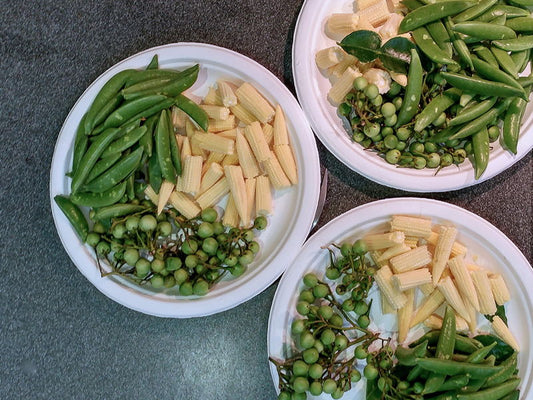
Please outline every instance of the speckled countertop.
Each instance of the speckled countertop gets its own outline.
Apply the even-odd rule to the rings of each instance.
[[[240,306],[214,316],[189,320],[161,319],[134,312],[106,298],[87,281],[71,262],[62,246],[53,224],[48,193],[49,170],[55,142],[61,126],[70,109],[88,85],[104,71],[117,62],[144,49],[163,44],[184,41],[212,43],[243,53],[267,67],[292,90],[291,57],[292,34],[302,1],[260,0],[165,1],[17,1],[3,0],[0,31],[1,164],[1,223],[0,344],[0,399],[169,399],[200,400],[229,399],[273,399],[275,395],[267,361],[266,332],[270,306],[277,284]],[[447,201],[465,208],[488,220],[506,234],[532,262],[532,185],[533,161],[531,153],[507,171],[488,181],[468,189],[442,194],[414,195]],[[346,168],[319,144],[321,163],[331,172],[328,199],[318,227],[351,208],[374,200],[411,194],[375,184]]]

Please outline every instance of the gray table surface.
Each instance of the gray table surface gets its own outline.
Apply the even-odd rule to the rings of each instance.
[[[267,67],[292,90],[291,57],[292,35],[302,1],[219,0],[203,1],[83,1],[77,0],[17,1],[1,0],[0,23],[1,173],[1,226],[0,341],[0,398],[5,399],[225,399],[274,399],[275,395],[267,361],[266,336],[269,309],[277,284],[239,307],[210,317],[187,320],[161,319],[134,312],[106,298],[87,281],[68,258],[55,231],[48,194],[49,170],[55,142],[62,123],[72,106],[88,85],[104,71],[122,59],[153,46],[180,41],[205,42],[229,48],[252,58]],[[442,194],[414,195],[443,200],[463,207],[485,218],[505,233],[532,262],[532,180],[533,161],[531,153],[512,167],[489,181],[468,189]],[[353,207],[383,198],[413,195],[378,185],[348,170],[318,143],[321,165],[331,171],[328,199],[318,226]]]

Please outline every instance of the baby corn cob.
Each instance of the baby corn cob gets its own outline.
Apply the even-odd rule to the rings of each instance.
[[[334,13],[336,14],[331,14],[327,21],[327,32],[335,38],[340,36],[344,36],[357,30],[357,28],[359,21],[359,15],[354,13]]]
[[[511,297],[507,286],[501,274],[496,274],[489,277],[490,282],[493,295],[495,301],[497,305],[502,305],[509,301]]]
[[[235,91],[239,101],[244,107],[262,123],[267,123],[271,121],[274,116],[275,111],[265,98],[249,83],[245,82]]]
[[[358,66],[362,66],[359,64],[357,64],[357,59],[350,55],[346,55],[342,61],[336,65],[332,67],[328,68],[327,73],[329,74],[329,78],[332,83],[336,83],[338,79],[342,77],[343,75],[348,69],[350,67],[361,73],[364,71],[358,69]]]
[[[479,313],[486,315],[494,315],[497,310],[496,304],[494,299],[490,282],[486,270],[478,270],[476,271],[472,271],[471,274],[472,280],[476,290],[479,303]]]
[[[150,185],[149,185],[145,188],[144,193],[153,204],[156,205],[158,204],[158,195]]]
[[[264,136],[261,126],[258,122],[253,122],[249,125],[244,128],[244,134],[258,162],[262,162],[266,160],[271,157],[271,152],[267,143]]]
[[[237,211],[241,220],[246,227],[248,224],[248,209],[246,188],[242,170],[240,166],[225,166],[224,170]]]
[[[224,226],[237,227],[239,226],[239,217],[238,213],[232,194],[230,193],[223,217],[222,222]]]
[[[194,136],[193,138],[198,138],[198,145],[201,149],[213,152],[229,155],[233,154],[235,145],[234,140],[212,133],[207,133],[205,134],[199,134]]]
[[[440,280],[439,284],[437,286],[446,299],[447,303],[463,318],[468,322],[470,321],[470,315],[463,301],[460,296],[458,291],[455,285],[450,277],[447,277]]]
[[[273,187],[277,190],[280,190],[291,186],[291,183],[285,174],[277,158],[273,152],[271,152],[271,157],[262,162],[262,165],[271,182]]]
[[[239,130],[237,130],[236,141],[236,147],[237,153],[239,160],[243,173],[246,178],[250,178],[258,176],[260,171],[258,165],[246,138],[244,136]]]
[[[411,321],[410,326],[411,328],[415,326],[424,321],[444,303],[445,299],[444,295],[438,290],[434,290],[422,303],[418,309],[417,309],[413,318]]]
[[[365,20],[369,22],[374,28],[384,23],[388,18],[390,14],[389,8],[386,0],[379,0],[379,1],[365,8],[358,11],[357,14],[361,20]]]
[[[338,64],[340,62],[345,58],[345,54],[339,46],[333,46],[328,48],[323,49],[317,52],[315,56],[315,60],[316,64],[319,68],[324,70]]]
[[[222,178],[199,196],[196,200],[202,210],[211,207],[220,201],[229,191],[229,186],[226,178],[222,176]]]
[[[201,183],[203,159],[201,156],[189,156],[184,159],[183,163],[182,184],[181,191],[192,194],[193,195],[199,192]]]
[[[230,113],[230,112],[229,108],[221,106],[211,105],[200,105],[199,107],[205,111],[209,118],[216,120],[225,120],[229,117]]]
[[[439,281],[449,259],[451,252],[451,250],[457,234],[457,229],[453,227],[442,226],[440,231],[438,240],[435,249],[433,257],[433,264],[432,268],[433,284],[436,285]]]
[[[345,97],[350,91],[352,89],[354,80],[358,77],[363,75],[356,69],[352,67],[348,67],[342,74],[342,76],[335,82],[331,88],[328,93],[328,98],[334,105],[338,105],[343,102]]]
[[[187,136],[183,136],[182,142],[180,148],[180,156],[183,161],[187,156],[191,156],[192,154],[192,152],[189,139]]]
[[[419,238],[411,236],[406,236],[404,242],[404,244],[410,247],[410,248],[414,248],[418,246],[419,242]]]
[[[237,119],[243,123],[243,124],[248,125],[255,121],[257,121],[257,118],[252,114],[243,106],[240,104],[236,104],[235,106],[231,106],[230,109],[232,113]]]
[[[210,87],[207,94],[206,95],[203,100],[203,103],[209,105],[223,106],[222,98],[214,87]]]
[[[422,246],[412,249],[407,252],[394,257],[389,260],[391,266],[395,273],[400,273],[420,268],[425,266],[431,263],[431,255],[428,250],[426,246]],[[403,232],[393,232],[395,233],[399,233],[403,234]]]
[[[293,153],[291,147],[287,144],[283,144],[279,145],[274,145],[274,152],[276,155],[284,172],[289,179],[292,184],[294,185],[298,183],[298,176],[296,164]]]
[[[392,314],[396,313],[396,309],[393,307],[384,295],[383,292],[380,291],[381,308],[382,314]]]
[[[375,250],[369,252],[371,258],[375,265],[379,267],[382,267],[389,264],[388,263],[387,260],[380,260],[381,257],[383,253],[382,251]]]
[[[435,289],[435,288],[432,283],[425,283],[427,284],[420,285],[419,288],[422,293],[424,296],[428,296],[432,294]]]
[[[276,105],[275,116],[273,125],[274,139],[274,145],[289,145],[289,139],[287,129],[286,120],[283,111],[279,105]]]
[[[164,180],[161,185],[159,192],[157,206],[157,214],[160,215],[168,201],[169,198],[174,189],[175,185],[171,182]]]
[[[408,289],[405,293],[407,299],[405,305],[398,309],[397,313],[398,323],[398,343],[404,343],[407,338],[408,333],[410,328],[409,326],[411,321],[414,308],[415,290],[413,289]]]
[[[394,309],[399,309],[405,305],[407,301],[407,297],[393,285],[391,280],[392,276],[392,272],[388,266],[384,266],[377,271],[374,276],[377,284],[382,292]]]
[[[453,275],[458,289],[462,296],[470,302],[478,312],[480,308],[474,284],[464,262],[463,256],[458,256],[453,258],[448,261],[448,265],[452,274]]]
[[[432,231],[432,224],[431,219],[414,217],[410,216],[397,215],[393,215],[390,224],[392,231],[402,231],[407,236],[415,237],[420,238],[427,238],[431,235]]]
[[[218,87],[218,91],[223,105],[226,107],[235,106],[237,103],[237,98],[231,85],[227,82],[219,80],[217,83]]]
[[[411,248],[403,243],[401,243],[388,248],[379,256],[378,261],[385,261],[393,257],[404,253],[410,250]]]
[[[459,242],[455,241],[452,246],[451,255],[449,256],[453,257],[466,254],[467,250],[466,247],[459,243]],[[432,232],[430,236],[426,239],[429,244],[436,245],[439,237],[439,234],[436,232]]]
[[[272,198],[270,186],[270,181],[267,176],[262,175],[256,177],[256,193],[255,197],[256,209],[256,215],[268,215],[272,213]]]
[[[392,275],[392,282],[402,291],[404,291],[415,288],[421,285],[431,283],[431,274],[428,268],[421,268],[416,270],[408,271],[403,273]]]
[[[389,233],[367,235],[363,239],[369,251],[385,249],[399,244],[403,243],[404,237],[403,232],[387,232]]]
[[[248,210],[248,217],[247,221],[253,221],[253,210],[255,202],[256,184],[256,178],[248,178],[250,179],[245,179],[245,185],[247,198]]]
[[[197,206],[185,193],[179,192],[174,191],[170,196],[169,201],[172,206],[186,218],[191,219],[197,216],[201,211],[200,207]]]
[[[493,328],[495,333],[506,343],[513,347],[516,351],[520,351],[519,345],[516,339],[511,332],[507,326],[499,316],[494,316],[492,323]]]
[[[228,119],[223,120],[219,120],[211,119],[209,121],[208,132],[218,132],[230,130],[236,127],[235,115],[229,115]]]
[[[209,166],[203,175],[201,182],[200,188],[199,192],[200,194],[204,192],[216,183],[224,174],[223,168],[217,163],[212,162]]]
[[[229,165],[238,165],[239,163],[239,159],[237,154],[235,153],[227,155],[226,155],[222,161],[221,165],[224,167],[224,166]]]
[[[424,321],[424,325],[431,329],[435,329],[438,330],[442,328],[443,318],[436,314],[432,314]],[[470,330],[468,324],[463,318],[456,314],[456,330],[463,332]]]

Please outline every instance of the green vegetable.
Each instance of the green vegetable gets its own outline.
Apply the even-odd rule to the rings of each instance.
[[[479,179],[486,169],[488,164],[490,148],[488,133],[487,128],[485,127],[472,135],[472,144],[474,156],[474,162],[475,178]]]
[[[442,359],[432,358],[421,358],[416,361],[422,368],[429,371],[451,376],[461,374],[468,374],[473,378],[487,378],[495,374],[503,369],[501,366],[489,366]]]
[[[157,158],[163,179],[176,184],[176,172],[172,163],[170,145],[170,141],[169,130],[171,129],[169,125],[169,120],[165,112],[161,112],[159,120],[155,129],[156,149]]]
[[[96,193],[90,192],[80,193],[76,193],[71,195],[71,201],[75,204],[81,206],[91,207],[95,208],[107,206],[117,203],[124,195],[126,190],[126,182],[123,182],[103,192]]]
[[[67,218],[82,241],[86,240],[89,230],[88,223],[85,217],[79,208],[70,200],[67,197],[59,195],[55,195],[54,200],[58,206]]]
[[[408,82],[400,110],[399,111],[396,127],[403,125],[410,121],[418,111],[418,106],[422,92],[423,74],[423,70],[418,53],[415,49],[411,49],[411,62],[409,67]]]
[[[176,106],[186,113],[203,131],[207,131],[209,122],[208,117],[204,110],[200,108],[197,104],[190,100],[186,97],[180,94],[175,101]]]
[[[426,24],[460,12],[476,4],[472,2],[451,0],[444,2],[440,2],[432,4],[428,4],[418,8],[408,13],[401,22],[397,33],[404,33],[415,29]]]

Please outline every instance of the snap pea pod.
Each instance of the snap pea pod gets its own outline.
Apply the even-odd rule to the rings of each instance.
[[[529,16],[527,17],[520,17],[511,19],[507,21],[506,22],[506,26],[512,29],[516,32],[533,32],[533,18]]]
[[[87,116],[85,120],[85,131],[90,133],[95,126],[95,119],[100,110],[117,95],[127,81],[136,71],[132,69],[128,69],[119,72],[116,74],[105,83],[96,96],[87,112]]]
[[[457,23],[453,26],[453,30],[471,36],[484,40],[512,39],[517,37],[514,30],[504,25],[498,25],[493,22],[469,21]]]
[[[126,100],[132,100],[136,98],[143,97],[143,93],[144,93],[153,89],[158,88],[167,84],[172,81],[172,77],[164,77],[162,78],[156,78],[139,82],[124,89],[122,89],[121,94]],[[158,94],[156,93],[148,93],[151,94]]]
[[[472,120],[482,115],[491,109],[496,103],[498,97],[492,97],[490,98],[470,107],[464,109],[459,112],[456,117],[455,117],[448,122],[448,127],[457,126],[463,124]]]
[[[163,179],[176,184],[176,173],[172,161],[170,148],[169,125],[168,117],[165,112],[161,112],[159,120],[155,129],[156,131],[155,135],[156,151],[161,172]]]
[[[473,393],[477,392],[482,388],[486,381],[486,378],[479,378],[477,379],[471,379],[468,384],[468,385],[462,388],[461,388],[460,392],[463,393]]]
[[[76,193],[80,187],[84,184],[88,175],[100,156],[107,147],[117,136],[120,132],[120,129],[112,128],[101,133],[90,146],[80,161],[72,180],[71,185],[71,192]]]
[[[110,114],[104,123],[104,127],[118,127],[131,119],[136,118],[137,114],[141,113],[144,111],[168,98],[166,96],[157,94],[155,95],[151,95],[126,102]]]
[[[100,207],[109,206],[116,203],[124,196],[126,189],[126,182],[123,182],[103,192],[95,193],[91,192],[77,193],[71,195],[71,201],[75,204],[80,206],[84,206],[96,208]]]
[[[162,178],[161,169],[159,163],[156,149],[155,148],[152,154],[148,161],[148,173],[149,183],[156,193],[160,193],[159,192],[162,182]]]
[[[117,94],[117,95],[105,104],[98,113],[95,118],[94,125],[96,128],[103,123],[106,119],[121,103],[123,99],[121,94]],[[94,135],[98,134],[98,130],[93,129],[91,132],[87,132],[88,135]]]
[[[412,366],[416,365],[416,360],[417,358],[425,356],[427,349],[428,344],[428,340],[423,341],[423,342],[412,348],[406,348],[402,346],[398,346],[396,349],[395,354],[398,360],[399,364],[408,366]]]
[[[515,154],[517,153],[517,147],[521,124],[525,111],[528,102],[521,98],[516,98],[511,101],[508,109],[506,110],[503,123],[503,141],[508,150]],[[527,94],[529,94],[531,90],[531,85],[527,89]]]
[[[131,174],[126,180],[126,194],[129,201],[133,200],[135,197],[134,182],[135,184],[135,174]]]
[[[475,52],[478,57],[488,63],[494,67],[498,68],[499,64],[497,60],[492,53],[488,48],[482,45],[478,45],[480,46],[475,46],[472,50]]]
[[[203,131],[207,131],[209,123],[208,117],[204,110],[200,108],[197,104],[192,101],[185,96],[178,95],[175,102],[176,106],[186,113]]]
[[[136,213],[144,210],[147,208],[144,206],[131,204],[125,203],[127,204],[115,204],[110,206],[102,207],[95,211],[93,218],[95,221],[99,221],[111,218],[115,218]]]
[[[522,36],[517,37],[519,38],[500,40],[493,40],[492,43],[497,48],[507,51],[520,51],[529,49],[533,48],[533,35],[526,35]]]
[[[464,375],[459,375],[453,376],[449,378],[439,387],[437,391],[440,392],[449,391],[459,389],[467,385],[470,379],[468,375],[466,374],[462,374]]]
[[[451,140],[458,139],[463,139],[469,137],[483,128],[493,123],[497,117],[507,109],[512,98],[508,98],[490,110],[486,113],[464,125],[463,127],[452,136],[450,138]]]
[[[492,66],[488,63],[475,57],[472,57],[472,60],[475,71],[482,77],[489,80],[503,83],[517,88],[523,92],[523,96],[525,96],[524,90],[517,80],[512,77],[498,68]]]
[[[454,60],[447,55],[444,50],[442,50],[429,33],[428,29],[423,26],[412,31],[411,33],[415,42],[423,53],[432,61],[438,64],[457,64]]]
[[[158,56],[156,53],[152,58],[150,62],[146,68],[146,70],[154,70],[158,69],[159,65],[158,60]]]
[[[485,387],[491,387],[502,383],[508,380],[513,374],[516,369],[517,365],[517,353],[515,352],[500,364],[501,369],[493,375],[487,378],[485,385]]]
[[[490,49],[493,54],[498,62],[502,70],[506,71],[512,76],[516,78],[518,77],[518,70],[514,62],[510,56],[507,52],[494,46],[490,48]]]
[[[82,241],[85,241],[89,230],[88,224],[87,220],[79,208],[79,207],[66,197],[61,195],[57,195],[53,198],[55,202],[71,224],[78,235]]]
[[[173,165],[178,176],[181,175],[182,171],[181,156],[180,151],[174,131],[171,118],[171,114],[168,110],[164,110],[168,121],[168,129],[170,148],[170,153]]]
[[[519,73],[523,72],[524,70],[527,66],[529,62],[530,52],[529,48],[528,50],[525,50],[511,53],[511,58]]]
[[[153,138],[155,126],[160,116],[156,114],[147,119],[144,125],[142,125],[146,127],[146,131],[139,141],[139,143],[143,148],[145,153],[149,158],[152,154],[153,144]]]
[[[488,132],[486,126],[480,130],[472,135],[472,145],[474,157],[474,163],[475,179],[477,180],[483,173],[486,170],[488,163],[490,148]]]
[[[465,360],[466,362],[475,363],[479,363],[483,361],[483,360],[490,352],[495,346],[498,342],[494,342],[489,345],[485,346],[482,348],[477,350],[469,355]],[[488,138],[488,133],[487,135],[487,140]]]
[[[501,398],[500,400],[519,400],[520,391],[518,390],[516,390]]]
[[[436,119],[447,109],[454,104],[459,98],[461,91],[456,88],[452,88],[435,97],[415,118],[415,123],[414,128],[415,132],[420,132],[432,123]]]
[[[415,29],[426,24],[451,15],[454,15],[476,4],[474,3],[475,2],[450,0],[448,1],[424,5],[408,13],[401,22],[397,33],[404,33]]]
[[[529,12],[527,10],[517,7],[509,5],[501,4],[497,4],[492,7],[486,12],[476,18],[476,20],[486,22],[490,21],[499,16],[505,15],[507,19],[512,19],[512,18],[529,16]]]
[[[472,62],[470,56],[470,51],[467,45],[453,29],[453,24],[450,17],[446,17],[443,21],[453,46],[462,62],[471,69],[473,68]]]
[[[499,366],[489,366],[455,361],[435,358],[421,358],[416,361],[426,370],[452,376],[462,374],[469,374],[471,378],[475,379],[480,378],[486,378],[495,374],[503,368]]]
[[[533,0],[512,0],[512,3],[522,6],[526,7],[533,6]]]
[[[95,193],[99,193],[107,191],[122,181],[135,171],[140,162],[144,150],[140,147],[124,157],[108,170],[84,186],[85,190]]]
[[[417,379],[424,370],[421,366],[417,365],[415,365],[410,371],[406,379],[407,379],[408,382],[411,382]]]
[[[487,388],[487,389],[471,393],[457,395],[457,400],[496,400],[512,392],[517,388],[520,383],[520,378],[511,379],[506,382],[494,387]]]
[[[72,168],[71,173],[74,174],[81,160],[87,149],[88,145],[88,138],[85,133],[85,129],[84,122],[87,114],[84,114],[79,123],[76,133],[74,144],[73,155]]]
[[[532,85],[533,85],[533,76],[529,76],[525,77],[519,77],[518,80],[522,87],[526,88]]]
[[[142,126],[132,130],[123,136],[122,136],[111,143],[105,151],[103,152],[101,157],[107,157],[117,153],[121,153],[123,151],[129,148],[139,141],[141,137],[145,134],[147,130],[146,126]]]
[[[101,159],[97,162],[95,164],[86,178],[86,182],[90,182],[107,170],[117,162],[121,157],[121,153],[116,153],[109,156]]]
[[[492,354],[486,358],[481,364],[490,365],[490,366],[494,366],[496,362],[496,356],[493,354]]]
[[[453,55],[453,46],[449,35],[443,23],[440,20],[429,23],[425,26],[429,33],[433,39],[441,49],[445,52],[447,56],[451,58]]]
[[[442,75],[450,85],[457,87],[465,91],[488,96],[509,97],[520,96],[520,97],[524,96],[522,89],[498,82],[494,82],[476,77],[471,77],[455,73],[445,72],[441,72]]]
[[[417,112],[422,92],[423,78],[423,69],[421,63],[420,58],[416,49],[411,49],[411,61],[409,65],[408,82],[400,109],[398,115],[396,127],[403,125],[411,121]]]
[[[160,78],[170,78],[170,79],[174,78],[180,74],[180,71],[164,69],[149,69],[142,71],[135,71],[131,76],[125,83],[124,87],[127,88],[131,86],[140,82]]]
[[[455,338],[455,350],[460,351],[458,352],[466,353],[470,354],[476,350],[483,347],[483,345],[478,341],[474,339],[461,335],[457,334]]]
[[[457,23],[466,21],[471,20],[481,15],[494,5],[496,4],[498,0],[489,0],[487,1],[482,1],[475,5],[456,15],[452,18],[453,22]]]
[[[126,123],[140,119],[146,119],[160,112],[161,110],[166,109],[173,105],[176,99],[169,97],[165,97],[165,99],[158,103],[146,109],[139,112],[139,113],[132,117]]]
[[[423,6],[425,4],[417,0],[402,0],[401,3],[404,6],[410,11]]]

